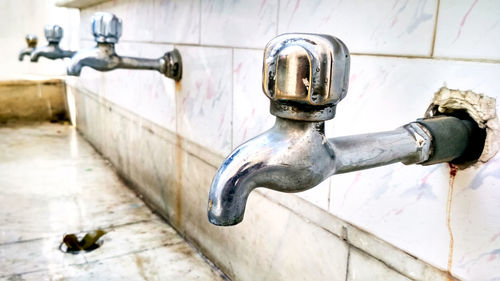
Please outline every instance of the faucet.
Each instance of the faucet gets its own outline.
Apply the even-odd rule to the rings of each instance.
[[[122,33],[122,21],[113,14],[105,12],[97,12],[92,17],[92,22],[91,27],[94,39],[97,44],[94,48],[78,51],[71,59],[67,69],[67,75],[79,76],[83,67],[87,66],[100,71],[108,71],[119,68],[128,69],[143,69],[156,70],[168,77],[177,81],[181,79],[182,73],[182,63],[180,54],[177,49],[167,52],[161,57],[157,59],[149,59],[119,56],[115,51],[115,45],[118,41]]]
[[[332,175],[396,163],[429,165],[444,162],[472,161],[477,159],[482,151],[482,146],[476,144],[474,137],[482,134],[477,124],[465,118],[435,115],[430,118],[417,120],[391,131],[333,138],[326,138],[324,121],[334,118],[337,105],[347,94],[350,59],[349,51],[342,41],[332,36],[316,34],[296,34],[281,34],[268,43],[264,52],[263,77],[263,91],[270,100],[270,113],[276,116],[275,125],[269,130],[237,147],[224,161],[214,177],[210,188],[208,204],[208,219],[213,224],[223,226],[235,225],[243,220],[247,198],[252,190],[258,187],[264,187],[283,192],[300,192],[314,187]]]
[[[29,56],[35,48],[37,44],[37,36],[32,34],[27,34],[29,35],[26,35],[25,39],[27,43],[28,47],[21,50],[18,57],[19,61],[22,61],[25,55],[27,55]]]
[[[45,57],[52,60],[61,58],[72,57],[75,53],[74,51],[64,50],[59,47],[59,43],[63,36],[63,29],[58,25],[46,25],[44,29],[44,33],[46,38],[48,42],[48,45],[41,47],[36,48],[32,51],[31,56],[31,62],[37,62],[40,57]]]

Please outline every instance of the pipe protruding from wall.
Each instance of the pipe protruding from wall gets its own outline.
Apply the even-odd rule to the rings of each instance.
[[[63,29],[58,25],[46,25],[44,29],[44,34],[48,43],[48,45],[36,48],[32,51],[31,56],[31,62],[37,62],[40,57],[45,57],[52,60],[72,57],[75,53],[74,51],[66,50],[60,48],[59,44],[63,36]]]
[[[78,51],[72,58],[67,68],[67,75],[79,76],[83,67],[87,66],[100,71],[109,71],[115,69],[135,69],[156,70],[168,77],[177,81],[181,79],[182,75],[182,61],[180,53],[177,49],[167,52],[161,57],[157,59],[150,59],[120,56],[115,53],[115,46],[122,34],[122,21],[113,14],[105,12],[97,12],[92,17],[92,33],[97,44],[94,48]]]
[[[452,161],[467,153],[475,131],[470,121],[448,116],[442,116],[419,120],[390,131],[328,139],[324,132],[324,121],[334,117],[336,105],[346,96],[349,68],[349,53],[344,44],[335,37],[325,35],[305,34],[285,34],[277,37],[268,44],[264,53],[263,87],[265,95],[271,99],[271,114],[276,115],[276,123],[271,129],[239,146],[228,156],[219,169],[211,184],[208,203],[208,219],[212,224],[224,226],[233,225],[242,221],[248,196],[252,190],[258,187],[264,187],[283,192],[299,192],[314,187],[332,175],[365,169],[400,162],[407,164],[432,164]]]

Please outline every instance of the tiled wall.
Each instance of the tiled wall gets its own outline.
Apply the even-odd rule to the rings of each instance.
[[[274,0],[252,1],[194,0],[150,0],[142,1],[124,0],[107,2],[81,11],[80,37],[82,46],[93,46],[89,24],[90,16],[96,11],[111,11],[123,19],[123,36],[117,47],[118,54],[157,57],[175,46],[183,56],[184,74],[181,82],[175,83],[157,73],[123,70],[101,73],[85,68],[79,81],[91,92],[221,156],[226,155],[239,144],[272,126],[273,118],[268,112],[269,104],[261,89],[262,49],[274,35],[286,32],[326,33],[342,38],[352,53],[349,95],[338,105],[336,118],[326,123],[328,137],[392,129],[422,116],[436,91],[442,86],[478,92],[494,97],[500,97],[500,2],[495,0],[462,0],[326,1]],[[454,184],[452,198],[448,199],[449,183],[449,167],[443,164],[430,167],[395,165],[335,176],[313,189],[298,195],[319,207],[360,227],[443,270],[450,268],[456,277],[468,280],[496,280],[500,275],[500,155],[486,164],[459,172]],[[454,241],[451,253],[446,208],[448,200],[452,201],[450,221]],[[363,258],[356,258],[350,262],[361,262]]]
[[[28,74],[47,75],[61,75],[65,74],[65,63],[61,60],[49,60],[45,58],[40,58],[38,63],[33,63],[29,62],[29,56],[24,57],[24,62],[18,62],[18,55],[21,50],[27,46],[25,40],[25,35],[29,33],[37,35],[38,39],[38,46],[42,46],[47,44],[43,31],[44,26],[48,24],[57,24],[63,27],[64,31],[64,35],[60,45],[64,49],[78,49],[78,35],[79,13],[77,9],[73,9],[59,8],[54,6],[55,0],[2,0],[0,3],[0,32],[1,49],[0,64],[0,77],[4,77],[19,78],[20,75]]]

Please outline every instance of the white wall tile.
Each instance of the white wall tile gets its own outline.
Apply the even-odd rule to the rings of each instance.
[[[140,41],[153,41],[154,37],[154,18],[155,12],[153,0],[144,0],[140,1],[130,0],[122,0],[118,2],[112,1],[116,4],[110,12],[114,13],[122,20],[123,31],[121,40]]]
[[[200,0],[154,0],[154,40],[161,42],[192,43],[199,43],[200,31]]]
[[[284,0],[280,2],[279,27],[279,33],[292,32],[325,33],[338,37],[345,43],[351,52],[409,55],[429,55],[431,48],[435,15],[437,8],[436,0],[387,1],[383,0],[373,1],[362,0],[350,1],[334,1],[324,0],[314,1]]]
[[[132,41],[153,41],[155,31],[154,26],[155,13],[154,0],[145,0],[141,1],[129,0],[122,0],[118,2],[116,1],[105,2],[82,10],[81,16],[80,35],[82,39],[93,39],[91,31],[91,18],[94,13],[99,12],[109,12],[114,14],[122,20],[122,33],[121,40]]]
[[[119,69],[106,72],[99,72],[88,67],[84,67],[80,76],[80,80],[87,89],[139,115],[172,131],[176,130],[175,89],[175,81],[154,70],[133,70]],[[145,58],[160,58],[164,53],[173,49],[173,45],[159,44],[133,43],[122,42],[116,45],[116,53],[123,56],[131,56]]]
[[[410,279],[391,269],[378,260],[365,254],[354,248],[351,248],[350,250],[347,281],[363,280],[374,280],[397,281],[409,281]]]
[[[262,91],[262,74],[263,52],[256,50],[234,50],[233,73],[234,102],[233,119],[233,149],[248,140],[262,133],[274,125],[275,117],[269,113],[269,100]]]
[[[323,209],[328,211],[330,202],[329,203],[330,189],[330,177],[313,188],[296,194],[303,199]]]
[[[500,275],[500,218],[498,211],[500,204],[500,195],[498,191],[500,187],[500,154],[481,167],[458,172],[454,183],[453,190],[451,217],[451,226],[453,231],[454,243],[452,259],[453,272],[465,280],[492,280]]]
[[[461,58],[490,59],[500,59],[500,2],[495,0],[468,0],[464,1],[442,0],[440,6],[434,56]]]
[[[276,35],[277,16],[278,0],[259,1],[245,0],[240,1],[222,0],[209,0],[207,1],[202,1],[201,24],[201,44],[244,47],[264,48],[267,42]]]
[[[443,269],[447,268],[449,248],[449,237],[446,221],[446,205],[448,192],[449,170],[448,165],[420,166],[405,166],[401,163],[369,170],[332,176],[331,211],[335,214],[356,224],[387,241]],[[338,106],[335,122],[327,122],[328,136],[337,136],[393,129],[422,116],[436,91],[443,85],[464,90],[470,89],[497,98],[500,92],[500,86],[496,81],[500,68],[498,64],[430,60],[422,59],[404,59],[361,56],[352,56],[350,88],[346,98]],[[489,209],[485,209],[478,215],[487,218],[488,224],[496,225],[500,217]],[[464,241],[478,246],[475,236],[468,236]],[[483,252],[494,251],[494,244],[481,248]],[[493,236],[495,232],[483,232],[485,238]],[[477,225],[467,224],[462,229],[479,227]],[[456,202],[453,208],[462,209]],[[491,170],[497,164],[491,164]]]
[[[182,55],[183,65],[183,78],[177,85],[176,101],[177,107],[177,132],[181,135],[220,154],[227,155],[231,150],[232,84],[232,50],[223,48],[190,47],[177,46]]]

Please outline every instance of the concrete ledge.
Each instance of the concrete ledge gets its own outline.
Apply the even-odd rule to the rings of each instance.
[[[4,123],[12,121],[52,121],[66,119],[65,84],[61,79],[46,78],[44,79],[12,79],[0,81],[0,123]]]

